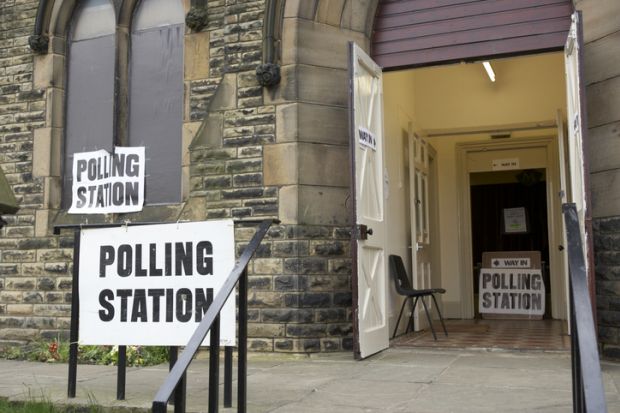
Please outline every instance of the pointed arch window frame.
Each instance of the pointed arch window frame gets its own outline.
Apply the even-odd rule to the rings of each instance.
[[[67,111],[66,96],[69,75],[67,69],[70,35],[73,19],[80,2],[73,0],[42,0],[36,24],[42,26],[34,32],[49,33],[49,35],[32,36],[29,43],[46,48],[38,51],[39,55],[35,60],[35,87],[39,86],[46,89],[47,107],[47,116],[45,127],[34,130],[35,138],[35,157],[49,157],[38,166],[35,162],[34,175],[44,178],[44,197],[43,208],[37,213],[46,215],[47,222],[57,211],[63,214],[67,207],[67,201],[63,202],[63,194],[67,189],[63,188],[64,166],[64,149]],[[111,1],[116,13],[115,39],[114,133],[111,143],[122,146],[129,146],[130,140],[127,132],[129,120],[129,71],[131,56],[131,28],[133,20],[140,6],[146,0],[131,0]],[[181,95],[179,125],[174,141],[178,141],[179,154],[175,162],[178,173],[176,198],[168,201],[147,203],[146,208],[180,205],[189,199],[189,178],[187,161],[189,148],[184,139],[185,129],[183,125],[186,108],[184,100],[184,51],[179,58],[180,74],[178,88]],[[184,49],[186,33],[182,19],[181,44]],[[178,0],[184,17],[188,3]],[[106,220],[106,217],[94,217],[93,221]],[[149,168],[149,158],[147,149],[147,168]]]

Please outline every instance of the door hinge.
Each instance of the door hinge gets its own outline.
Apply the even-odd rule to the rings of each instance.
[[[367,226],[362,224],[363,225],[356,225],[354,231],[354,239],[359,240],[367,240],[369,235],[373,235],[373,231],[372,228],[368,228]]]

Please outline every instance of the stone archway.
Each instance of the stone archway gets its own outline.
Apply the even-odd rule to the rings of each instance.
[[[285,4],[279,29],[282,81],[278,86],[265,92],[265,103],[276,104],[276,144],[265,147],[265,165],[278,165],[265,171],[265,185],[280,186],[280,203],[281,219],[286,223],[317,225],[337,225],[348,224],[349,219],[346,202],[349,194],[348,113],[348,71],[347,44],[351,40],[368,50],[373,19],[379,0],[288,0]]]
[[[355,31],[364,33],[368,36],[370,35],[376,10],[380,0],[287,0],[285,10],[285,18],[297,18],[309,20],[322,24],[325,24],[347,30]]]

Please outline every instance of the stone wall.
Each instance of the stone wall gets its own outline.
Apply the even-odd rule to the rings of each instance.
[[[43,179],[33,176],[33,134],[35,129],[44,127],[47,119],[47,98],[45,89],[35,88],[33,84],[33,55],[28,45],[28,38],[32,33],[38,1],[2,1],[0,5],[0,164],[13,188],[21,208],[17,215],[4,217],[9,224],[0,232],[0,342],[31,339],[38,336],[51,337],[68,328],[69,303],[71,296],[70,265],[72,239],[64,237],[43,236],[35,238],[35,214],[44,202]]]
[[[604,357],[620,358],[620,155],[620,45],[620,2],[613,0],[576,0],[576,7],[583,11],[585,44],[584,51],[584,77],[586,87],[589,133],[590,176],[592,201],[597,299],[599,337]]]
[[[337,213],[346,218],[323,221],[297,221],[298,198],[293,203],[280,201],[284,185],[270,178],[295,159],[265,160],[265,149],[276,144],[278,135],[297,135],[291,130],[276,130],[276,119],[284,101],[274,102],[256,80],[255,69],[262,60],[264,0],[212,0],[208,2],[207,26],[199,32],[187,30],[185,38],[185,106],[183,140],[183,204],[148,208],[136,214],[96,216],[69,216],[59,207],[60,157],[62,139],[64,80],[64,39],[59,35],[52,39],[49,54],[34,55],[28,46],[28,37],[32,34],[38,1],[0,1],[0,163],[22,207],[17,215],[5,217],[9,224],[0,233],[0,345],[20,343],[35,339],[66,339],[69,327],[73,237],[70,231],[58,236],[52,234],[53,225],[60,223],[95,222],[203,220],[220,218],[251,219],[277,217],[290,210],[282,224],[272,228],[250,267],[250,349],[258,351],[312,352],[351,349],[351,308],[349,230],[345,213]],[[237,224],[235,228],[238,254],[254,233],[255,225]],[[344,210],[344,195],[336,206]]]
[[[242,14],[224,16],[228,23],[223,33],[211,33],[211,72],[224,74],[221,83],[206,111],[206,121],[199,129],[191,151],[190,189],[192,197],[203,197],[207,218],[228,218],[242,219],[268,217],[279,217],[283,223],[272,228],[249,269],[250,349],[257,351],[308,352],[321,351],[336,351],[351,348],[351,301],[349,243],[350,236],[346,220],[314,221],[298,220],[298,199],[281,198],[289,183],[272,178],[286,174],[288,179],[297,180],[297,155],[293,153],[280,153],[270,156],[284,134],[296,135],[297,125],[276,125],[287,102],[273,100],[271,91],[266,91],[256,82],[255,69],[261,63],[262,27],[257,19],[263,11],[262,2],[236,2],[244,5]],[[236,231],[237,249],[239,254],[254,232],[252,226],[238,225]],[[290,79],[284,79],[282,85],[292,86]],[[239,9],[228,6],[227,14]]]

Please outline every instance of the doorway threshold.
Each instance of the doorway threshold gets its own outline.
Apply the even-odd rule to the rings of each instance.
[[[570,338],[567,331],[566,322],[559,320],[476,320],[446,320],[446,326],[449,336],[444,335],[440,325],[433,324],[437,333],[437,341],[434,340],[430,329],[402,335],[391,341],[391,347],[441,348],[482,350],[537,351],[570,351]]]

